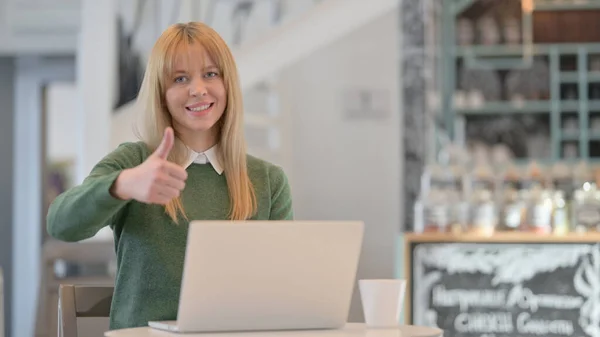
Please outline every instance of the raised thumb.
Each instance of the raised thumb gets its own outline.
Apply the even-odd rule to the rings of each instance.
[[[174,133],[172,128],[168,126],[165,130],[162,141],[161,142],[157,149],[155,150],[154,155],[162,159],[166,160],[169,154],[173,147],[174,143]]]

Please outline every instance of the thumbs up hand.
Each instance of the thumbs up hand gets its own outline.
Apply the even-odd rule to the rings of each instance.
[[[185,182],[187,178],[187,173],[184,168],[176,164],[169,162],[167,158],[174,145],[174,133],[172,128],[169,127],[165,129],[162,141],[156,150],[143,163],[136,167],[129,169],[123,170],[116,180],[111,189],[111,193],[116,197],[125,200],[133,199],[144,203],[165,205],[174,198],[178,197],[185,186]]]
[[[174,133],[172,127],[167,127],[165,130],[162,141],[161,142],[155,151],[151,156],[154,156],[164,160],[166,160],[169,154],[173,147],[174,143]]]

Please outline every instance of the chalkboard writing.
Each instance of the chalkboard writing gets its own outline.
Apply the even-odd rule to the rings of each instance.
[[[600,244],[522,243],[413,243],[412,249],[411,294],[411,317],[414,324],[438,327],[444,330],[444,337],[484,337],[547,336],[600,337]]]

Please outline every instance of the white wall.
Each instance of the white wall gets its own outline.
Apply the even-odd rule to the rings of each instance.
[[[75,83],[69,82],[56,82],[48,85],[46,94],[47,96],[47,115],[46,119],[47,127],[47,155],[49,160],[53,161],[76,160],[77,152],[77,134],[73,132],[66,132],[66,130],[76,130],[78,114],[77,105],[77,92]]]
[[[20,0],[0,0],[0,55],[28,54],[33,55],[39,54],[52,55],[67,55],[75,52],[77,32],[79,24],[79,0],[46,0],[42,1]]]
[[[119,145],[125,142],[137,141],[138,139],[135,133],[135,128],[141,126],[140,117],[135,113],[120,113],[120,110],[113,114],[111,125],[111,135],[110,148],[115,149]]]
[[[296,215],[298,219],[356,219],[366,221],[366,234],[358,274],[358,278],[387,278],[395,276],[395,244],[399,232],[402,208],[401,195],[401,137],[402,121],[399,100],[399,60],[398,13],[394,11],[307,58],[284,73],[283,80],[292,110],[293,140],[293,165],[294,177],[292,184]],[[389,117],[380,119],[346,119],[343,114],[343,91],[350,88],[361,88],[388,92]],[[355,291],[350,317],[354,321],[362,319],[362,311],[359,299]]]

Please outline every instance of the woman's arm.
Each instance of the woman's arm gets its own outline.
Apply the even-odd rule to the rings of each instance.
[[[293,216],[294,218],[292,203],[291,191],[287,177],[282,168],[274,165],[269,175],[271,183],[271,211],[269,219],[272,220],[293,220]]]
[[[92,170],[90,174],[81,184],[66,191],[57,197],[50,206],[47,216],[47,231],[54,238],[65,241],[78,241],[92,237],[102,228],[110,224],[117,213],[126,206],[129,201],[121,199],[111,193],[112,187],[123,170],[135,167],[143,162],[143,143],[127,143],[120,146],[100,161]]]

